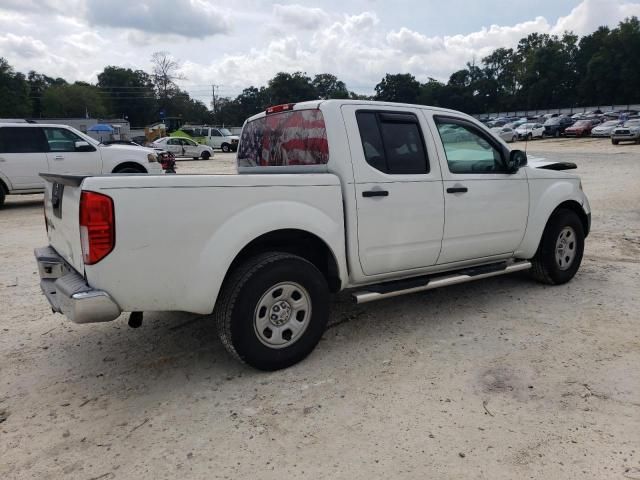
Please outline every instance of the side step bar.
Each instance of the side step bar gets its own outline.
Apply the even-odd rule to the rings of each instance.
[[[358,291],[353,293],[353,297],[356,303],[360,304],[392,297],[429,290],[452,285],[468,282],[474,280],[502,275],[524,270],[530,269],[532,264],[528,261],[520,261],[515,263],[507,264],[506,262],[461,270],[455,273],[443,276],[438,276],[422,277],[416,280],[392,282],[370,286],[368,290]]]

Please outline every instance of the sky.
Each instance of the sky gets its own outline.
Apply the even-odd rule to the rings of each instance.
[[[369,95],[385,73],[410,73],[423,82],[429,77],[446,81],[451,73],[463,67],[469,61],[478,61],[498,47],[515,47],[519,39],[533,32],[556,34],[569,30],[579,35],[589,34],[600,25],[614,26],[626,17],[640,14],[640,1],[622,0],[323,0],[316,1],[197,0],[0,0],[0,54],[19,72],[33,70],[55,77],[94,82],[106,64],[151,71],[150,56],[155,51],[168,51],[179,63],[184,80],[178,83],[194,97],[207,103],[211,102],[211,84],[218,85],[217,94],[233,97],[250,85],[262,86],[277,72],[333,73],[346,83],[348,89]]]

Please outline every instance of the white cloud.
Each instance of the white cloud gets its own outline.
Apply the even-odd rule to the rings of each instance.
[[[288,27],[292,27],[302,29],[317,29],[329,20],[329,16],[325,11],[320,8],[315,8],[307,7],[296,4],[283,5],[281,4],[275,4],[273,8],[273,14],[279,19]]]
[[[230,24],[222,8],[217,8],[209,2],[201,0],[168,0],[164,1],[138,0],[112,0],[108,2],[101,0],[87,0],[87,20],[92,25],[123,29],[128,29],[155,34],[173,34],[186,37],[202,38],[217,34],[228,33],[230,29]]]
[[[567,16],[559,18],[555,26],[551,29],[551,33],[560,34],[566,31],[572,31],[579,35],[586,35],[592,32],[600,26],[605,25],[615,26],[619,21],[632,16],[640,16],[640,3],[615,0],[584,0],[570,12]]]
[[[166,50],[181,62],[181,70],[188,79],[182,86],[200,90],[205,100],[212,83],[222,85],[222,93],[232,95],[250,85],[263,85],[278,71],[303,71],[311,75],[324,72],[335,73],[350,89],[369,94],[385,73],[412,73],[423,82],[430,76],[446,81],[451,73],[473,60],[478,61],[497,47],[515,47],[521,38],[533,32],[560,34],[567,29],[586,35],[602,24],[613,26],[626,17],[640,14],[640,3],[628,0],[585,0],[556,21],[542,16],[516,24],[490,25],[467,34],[453,35],[430,35],[417,29],[391,23],[388,4],[368,3],[369,7],[378,10],[352,14],[282,2],[275,5],[255,0],[235,0],[231,2],[195,0],[112,0],[108,2],[101,0],[0,0],[0,56],[4,56],[16,70],[26,72],[33,69],[52,76],[63,76],[69,80],[95,81],[95,74],[109,64],[150,70],[149,59],[153,51]],[[61,15],[59,9],[64,3],[67,14]]]

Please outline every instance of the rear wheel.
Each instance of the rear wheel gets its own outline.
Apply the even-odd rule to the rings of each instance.
[[[142,167],[138,166],[128,165],[129,166],[118,167],[114,169],[113,173],[146,173],[146,170]]]
[[[324,276],[314,265],[305,259],[288,253],[270,252],[250,258],[232,272],[225,281],[214,312],[218,333],[227,350],[237,358],[257,369],[270,371],[285,368],[302,360],[315,348],[325,329],[329,312],[329,290]]]
[[[543,283],[554,285],[566,283],[574,277],[580,266],[584,249],[584,231],[582,223],[575,212],[565,209],[560,209],[552,215],[545,228],[538,250],[531,262],[532,266],[531,273],[535,279]]]

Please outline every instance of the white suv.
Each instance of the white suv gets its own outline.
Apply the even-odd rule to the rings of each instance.
[[[7,123],[0,125],[0,206],[4,203],[6,194],[20,194],[39,193],[44,191],[44,180],[40,177],[40,173],[96,175],[107,173],[154,173],[159,174],[163,172],[155,152],[151,149],[126,145],[105,145],[69,126],[53,124]]]

